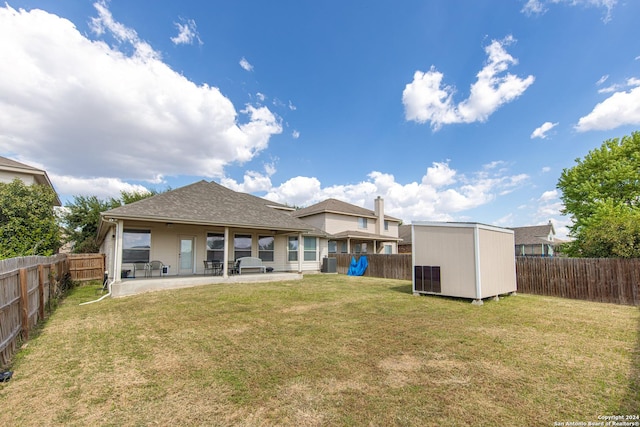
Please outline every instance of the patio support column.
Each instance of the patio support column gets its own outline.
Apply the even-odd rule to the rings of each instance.
[[[117,220],[115,227],[115,234],[113,266],[113,279],[116,281],[121,281],[122,261],[123,224],[123,220]]]
[[[304,242],[302,233],[300,232],[298,235],[298,273],[302,273],[302,262],[304,254]]]
[[[223,273],[223,278],[228,278],[228,273],[229,251],[229,228],[225,226],[224,230],[223,261],[223,267],[222,265]]]
[[[350,237],[347,237],[347,253],[351,253],[351,241]]]

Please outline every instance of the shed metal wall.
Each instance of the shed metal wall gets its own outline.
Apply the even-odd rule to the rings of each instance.
[[[515,258],[511,249],[514,244],[514,234],[506,231],[498,231],[494,229],[479,228],[478,235],[479,233],[481,294],[480,298],[486,298],[506,293],[515,292],[517,287],[516,282]]]
[[[475,258],[473,228],[413,225],[413,265],[428,266],[441,266],[441,295],[469,298],[475,298]]]
[[[440,295],[476,299],[482,299],[516,291],[515,258],[513,254],[514,240],[513,230],[473,223],[417,223],[412,225],[413,253],[413,266],[441,266],[441,290]],[[413,289],[416,293],[415,277]]]

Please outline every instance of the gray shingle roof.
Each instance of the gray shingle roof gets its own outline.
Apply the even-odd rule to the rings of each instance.
[[[548,240],[548,234],[555,235],[555,231],[552,224],[547,224],[545,225],[520,227],[511,228],[514,232],[515,245],[531,244],[554,243],[553,241]]]
[[[331,198],[305,208],[300,209],[292,213],[293,216],[300,218],[322,213],[336,213],[340,214],[364,217],[376,218],[375,211],[370,210],[335,199]],[[391,216],[385,215],[385,219],[400,222],[400,220]]]
[[[283,231],[311,231],[315,229],[285,211],[268,206],[277,204],[261,198],[247,194],[234,191],[214,182],[208,182],[203,180],[190,185],[173,190],[114,209],[102,213],[103,218],[129,219],[168,222],[240,227],[278,230]]]

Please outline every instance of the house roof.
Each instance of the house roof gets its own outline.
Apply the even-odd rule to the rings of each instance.
[[[203,181],[163,193],[117,208],[101,213],[103,219],[122,219],[161,222],[224,226],[296,232],[319,233],[325,233],[291,216],[291,214],[282,210],[283,204],[279,209],[276,203],[251,195],[234,191],[214,182]]]
[[[56,195],[54,204],[57,206],[61,206],[61,202],[46,172],[46,171],[21,163],[11,159],[0,156],[0,170],[16,173],[31,175],[34,177],[36,183],[50,187]]]
[[[555,242],[547,239],[550,234],[553,236],[555,235],[555,230],[552,223],[549,223],[544,225],[533,226],[517,227],[511,229],[514,230],[514,239],[516,245],[531,244],[553,243]]]
[[[399,244],[405,245],[410,244],[412,244],[412,227],[413,226],[404,224],[399,226],[399,237],[401,241]]]
[[[315,204],[295,211],[292,215],[299,218],[310,216],[323,213],[335,213],[345,215],[364,217],[377,218],[374,211],[354,205],[332,198],[331,198]],[[385,214],[385,219],[399,222],[402,220],[386,215]]]

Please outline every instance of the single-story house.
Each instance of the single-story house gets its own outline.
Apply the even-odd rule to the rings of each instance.
[[[555,237],[555,228],[550,220],[547,225],[529,226],[512,228],[515,238],[515,256],[540,256],[545,257],[550,256],[554,256],[555,245],[561,243]]]
[[[120,207],[102,213],[98,234],[102,254],[106,254],[107,268],[110,279],[117,281],[135,274],[136,263],[149,263],[156,260],[166,266],[164,273],[169,276],[205,274],[205,261],[220,261],[224,267],[241,257],[260,257],[264,266],[275,272],[320,272],[322,258],[328,255],[328,239],[326,233],[292,215],[293,208],[251,195],[234,191],[214,182],[201,181]],[[229,270],[223,267],[221,274],[226,278]]]
[[[305,208],[294,211],[292,215],[321,230],[329,235],[328,253],[381,254],[398,254],[398,231],[401,220],[384,214],[384,200],[378,196],[374,201],[374,210],[363,208],[346,202],[331,198]]]
[[[51,188],[56,195],[54,206],[61,206],[61,202],[46,172],[46,171],[3,157],[0,156],[0,182],[7,183],[11,182],[17,178],[19,179],[27,185],[34,185],[32,184],[42,185]]]

